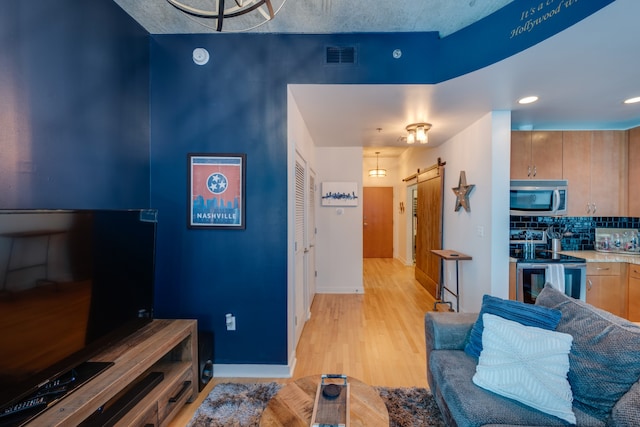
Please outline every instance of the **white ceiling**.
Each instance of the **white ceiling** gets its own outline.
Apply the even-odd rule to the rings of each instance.
[[[640,104],[622,105],[623,99],[640,95],[640,25],[636,24],[640,13],[640,0],[617,0],[598,12],[559,34],[523,52],[481,70],[435,85],[292,85],[291,90],[314,141],[319,146],[364,146],[366,156],[381,150],[381,157],[395,154],[407,144],[398,139],[404,135],[404,127],[411,122],[426,121],[431,123],[429,146],[441,144],[489,112],[497,110],[512,110],[512,127],[531,126],[535,129],[625,129],[640,125]],[[504,0],[485,1],[467,0],[405,0],[393,2],[395,14],[389,12],[381,5],[376,7],[374,16],[366,0],[288,0],[279,15],[260,29],[271,28],[277,33],[277,23],[287,28],[288,10],[292,15],[301,9],[308,13],[313,3],[322,10],[306,28],[314,31],[324,15],[341,22],[345,31],[395,31],[440,29],[441,34],[459,29],[509,2]],[[406,16],[407,29],[394,29],[402,20],[400,10],[415,11],[415,7],[439,12],[425,29]],[[126,3],[135,3],[137,8],[127,11],[145,26],[143,16],[151,2],[165,6],[165,0],[114,0],[127,10]],[[154,22],[146,24],[150,32],[193,32],[185,26],[176,28],[154,14]],[[517,98],[532,94],[539,96],[539,102],[526,106],[517,105]],[[362,20],[372,25],[364,30],[354,17],[358,14],[365,16]],[[339,12],[352,17],[347,24],[331,14]],[[393,154],[386,153],[379,147],[397,147]],[[181,14],[170,5],[165,14]]]

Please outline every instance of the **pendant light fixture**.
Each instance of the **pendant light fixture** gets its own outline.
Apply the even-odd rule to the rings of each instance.
[[[223,32],[223,21],[225,24],[225,31],[230,31],[235,32],[252,30],[265,23],[273,19],[287,0],[228,0],[226,4],[224,0],[218,0],[211,2],[210,8],[206,9],[201,9],[197,7],[204,2],[193,0],[165,0],[170,4],[187,15],[191,19],[195,22],[207,28],[214,29],[219,32]],[[209,25],[209,23],[215,23],[215,27]]]
[[[388,174],[387,173],[386,169],[380,169],[379,167],[378,160],[380,152],[376,152],[376,168],[374,169],[370,169],[369,172],[369,177],[384,177]]]
[[[407,140],[406,138],[408,144],[413,144],[416,142],[423,144],[428,144],[428,137],[427,133],[432,126],[430,123],[421,122],[419,123],[414,123],[406,126],[407,136]]]

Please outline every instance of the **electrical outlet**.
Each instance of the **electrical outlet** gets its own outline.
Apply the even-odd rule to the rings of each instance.
[[[477,226],[477,235],[480,237],[484,237],[484,227],[480,225],[481,226]]]
[[[227,331],[235,331],[236,329],[236,319],[233,315],[229,313],[230,314],[226,314],[226,325]]]

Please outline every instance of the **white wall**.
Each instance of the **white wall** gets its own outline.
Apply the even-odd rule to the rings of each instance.
[[[324,207],[318,200],[318,209],[316,216],[318,231],[316,238],[317,245],[316,260],[316,268],[318,272],[316,287],[317,293],[360,293],[364,291],[363,285],[362,248],[362,158],[363,152],[362,147],[334,148],[325,147],[316,147],[317,171],[317,180],[320,185],[325,181],[334,182],[357,182],[360,200],[357,207]]]
[[[411,175],[419,168],[424,169],[436,163],[439,156],[446,163],[444,178],[444,200],[443,247],[464,253],[473,257],[472,261],[460,261],[460,311],[471,312],[480,310],[483,294],[490,294],[503,297],[508,296],[508,232],[509,228],[508,201],[510,149],[510,111],[489,113],[441,146],[430,149],[416,149],[401,156],[401,163],[405,176]],[[469,197],[471,211],[467,213],[464,209],[454,212],[456,197],[451,189],[458,186],[461,171],[465,171],[467,183],[476,185]],[[455,290],[455,262],[446,262],[444,277],[446,286]],[[410,215],[404,215],[403,221],[410,220]],[[402,231],[406,222],[399,225]],[[445,300],[454,300],[451,296]]]
[[[491,182],[492,187],[491,238],[491,288],[488,293],[501,298],[508,299],[509,249],[509,231],[510,223],[509,208],[510,174],[511,126],[511,111],[499,111],[492,114],[492,132],[491,151],[492,155],[491,164],[492,177]]]

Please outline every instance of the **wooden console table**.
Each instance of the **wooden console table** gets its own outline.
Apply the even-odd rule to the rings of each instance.
[[[283,387],[269,402],[260,420],[260,427],[308,427],[311,421],[317,389],[321,379],[320,374],[299,379]],[[347,377],[350,387],[350,427],[389,427],[389,415],[383,400],[374,388],[352,377]]]
[[[438,299],[434,304],[434,312],[437,308],[437,305],[442,304],[448,304],[451,312],[453,310],[451,301],[444,301],[444,294],[445,290],[452,294],[456,299],[456,312],[459,312],[459,261],[464,260],[471,260],[473,257],[451,250],[430,250],[437,256],[441,258],[441,270],[438,293]],[[444,285],[444,261],[455,261],[456,269],[456,289],[455,293]]]
[[[154,387],[117,422],[116,426],[166,426],[179,411],[185,403],[195,398],[198,393],[198,363],[197,320],[153,320],[152,322],[125,339],[106,349],[90,361],[113,362],[111,366],[33,419],[28,426],[77,426],[99,413],[99,409],[118,405],[124,393],[140,380],[151,374],[162,373],[162,381]],[[89,425],[101,425],[99,420]]]

